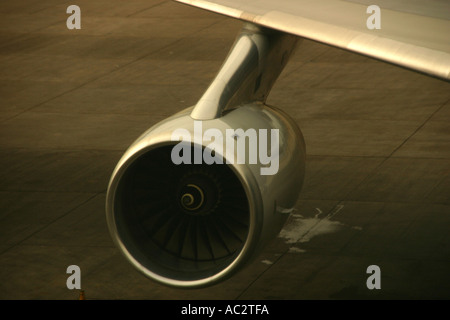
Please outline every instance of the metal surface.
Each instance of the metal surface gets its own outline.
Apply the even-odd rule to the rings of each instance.
[[[153,234],[142,227],[153,214],[152,210],[136,213],[138,202],[129,200],[126,195],[130,185],[126,180],[142,178],[155,188],[163,188],[162,184],[166,177],[145,176],[144,170],[135,172],[135,178],[129,178],[133,165],[156,150],[169,147],[170,149],[179,142],[170,140],[174,130],[181,128],[188,130],[194,137],[198,138],[194,121],[190,116],[192,107],[154,126],[141,136],[128,150],[117,165],[110,182],[107,195],[106,206],[108,226],[115,242],[127,259],[140,271],[147,276],[166,285],[181,287],[203,287],[226,279],[251,261],[260,251],[266,243],[278,234],[297,200],[303,182],[305,159],[305,146],[301,132],[293,121],[281,111],[258,103],[238,107],[213,120],[201,121],[204,133],[210,129],[218,130],[225,135],[226,130],[240,128],[245,131],[256,128],[269,130],[276,127],[279,131],[279,167],[276,175],[260,175],[261,162],[240,164],[236,152],[234,159],[227,159],[225,151],[222,155],[223,159],[232,160],[233,164],[213,164],[218,168],[226,166],[231,169],[230,174],[237,177],[243,190],[242,194],[234,194],[235,197],[244,197],[248,207],[249,220],[243,243],[235,250],[218,258],[212,234],[217,232],[216,228],[209,228],[208,221],[218,216],[213,210],[200,217],[198,225],[193,230],[184,231],[182,236],[178,235],[177,225],[165,233],[171,233],[170,237],[179,237],[177,242],[186,243],[196,242],[194,252],[190,257],[182,256],[183,246],[170,251],[166,244],[162,247],[155,243]],[[230,208],[220,213],[224,219],[231,215],[243,215],[247,213]],[[164,161],[150,163],[154,168],[155,173],[171,161],[170,157]],[[199,249],[205,242],[212,254],[209,259],[199,259],[208,255]],[[200,169],[200,164],[192,164],[185,167],[185,171]],[[136,214],[145,216],[131,223],[129,217]],[[167,192],[171,193],[179,187],[171,185]],[[228,242],[227,238],[221,238],[215,242]],[[157,201],[157,197],[153,198],[148,194],[150,202]],[[240,192],[236,188],[224,192]],[[195,147],[212,146],[204,143]],[[206,239],[201,243],[197,240],[202,237]],[[184,215],[176,213],[182,220]],[[235,139],[245,139],[244,135]],[[247,142],[246,148],[251,149]],[[165,215],[173,214],[167,211]],[[223,204],[219,203],[219,210]]]
[[[320,42],[365,55],[447,80],[450,80],[450,3],[440,1],[415,1],[412,5],[399,1],[382,2],[381,7],[381,29],[370,30],[366,27],[366,22],[370,15],[366,13],[367,7],[372,4],[367,1],[360,1],[356,2],[332,0],[315,1],[307,0],[286,0],[276,1],[268,0],[248,1],[244,2],[237,0],[177,0],[177,1],[260,25]]]
[[[224,109],[255,101],[265,102],[270,90],[281,72],[287,63],[297,43],[297,37],[261,27],[248,23],[243,28],[217,76],[196,105],[191,115],[195,119],[205,120],[220,117]]]

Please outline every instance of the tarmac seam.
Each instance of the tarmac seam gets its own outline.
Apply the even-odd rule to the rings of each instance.
[[[96,197],[103,193],[104,192],[100,193],[97,193],[87,199],[74,207],[66,212],[66,213],[56,218],[55,219],[44,226],[40,228],[26,237],[20,241],[16,243],[2,252],[0,254],[1,255],[16,247],[20,245],[24,242],[31,238],[38,233],[42,231],[50,226],[54,223],[65,217],[71,213],[87,203],[92,200]]]
[[[1,121],[0,122],[1,123],[14,119],[21,115],[49,102],[54,100],[65,95],[83,87],[113,73],[126,67],[134,63],[144,59],[149,56],[160,51],[168,48],[181,41],[186,38],[180,38],[161,48],[156,49],[150,52],[131,61],[125,63],[119,67],[103,74],[95,78],[89,80],[79,85],[60,94],[48,99],[33,106],[25,109],[18,113]],[[212,26],[221,22],[222,21],[216,21],[209,25],[199,30],[199,31],[210,28]]]

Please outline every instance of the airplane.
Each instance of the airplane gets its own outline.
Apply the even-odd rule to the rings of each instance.
[[[447,1],[433,0],[378,0],[374,2],[366,0],[248,0],[176,0],[178,2],[242,20],[244,25],[216,77],[195,105],[181,111],[147,130],[128,149],[118,163],[109,182],[106,201],[106,214],[108,226],[114,242],[128,261],[147,277],[165,285],[181,288],[196,288],[210,286],[229,278],[255,258],[265,245],[279,233],[296,202],[300,193],[305,172],[305,143],[300,129],[286,113],[265,103],[270,90],[300,41],[308,39],[343,49],[445,80],[450,81],[450,5]],[[232,143],[232,151],[241,142],[256,136],[256,140],[242,145],[248,153],[252,145],[261,146],[261,133],[276,129],[278,140],[271,139],[271,153],[278,147],[278,165],[276,173],[266,175],[260,174],[268,163],[243,161],[222,144],[223,140]],[[175,145],[180,150],[185,162],[175,164],[173,158]],[[213,162],[207,163],[201,158],[208,154]],[[202,134],[197,133],[200,125]],[[211,135],[205,139],[207,131]]]

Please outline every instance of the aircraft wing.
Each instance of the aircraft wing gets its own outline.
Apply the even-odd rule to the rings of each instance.
[[[295,0],[177,0],[176,1],[291,34],[348,50],[388,62],[449,81],[450,77],[450,1],[445,0]],[[368,11],[369,6],[375,4],[380,8],[379,23],[380,29],[370,29],[367,23],[368,19],[373,22],[375,11]]]

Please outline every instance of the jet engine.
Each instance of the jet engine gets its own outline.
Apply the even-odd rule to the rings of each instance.
[[[292,119],[281,110],[265,104],[265,98],[293,49],[295,40],[291,37],[247,24],[243,29],[217,77],[196,105],[180,112],[150,128],[130,146],[115,168],[108,187],[106,205],[107,223],[114,242],[130,263],[146,276],[169,286],[189,288],[208,286],[228,278],[255,258],[267,242],[276,237],[296,203],[302,185],[305,168],[305,144],[300,130]]]

